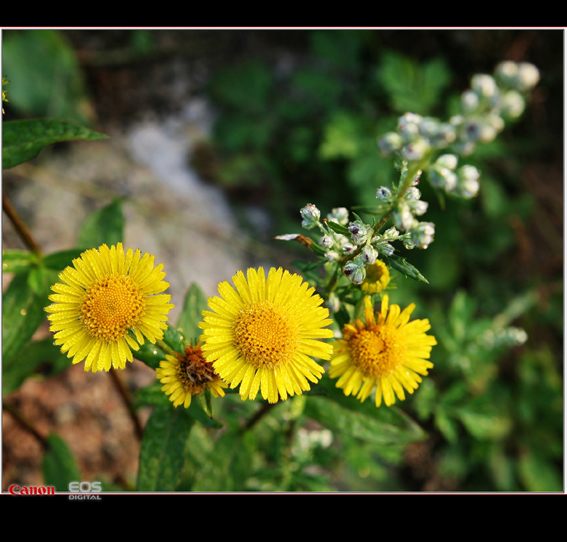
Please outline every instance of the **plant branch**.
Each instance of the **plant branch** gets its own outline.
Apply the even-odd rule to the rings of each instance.
[[[3,193],[2,198],[4,211],[11,221],[20,237],[26,246],[40,258],[43,256],[42,252],[39,246],[33,238],[29,230],[11,203]]]

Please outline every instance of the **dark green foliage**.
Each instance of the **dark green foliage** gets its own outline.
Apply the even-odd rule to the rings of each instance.
[[[8,169],[34,158],[46,146],[57,142],[73,140],[84,140],[88,141],[106,139],[108,136],[70,122],[54,119],[32,119],[3,122],[2,165],[2,169]]]

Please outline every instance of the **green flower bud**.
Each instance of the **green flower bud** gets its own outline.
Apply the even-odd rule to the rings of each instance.
[[[299,211],[303,219],[302,222],[302,226],[306,229],[310,229],[314,228],[317,224],[320,218],[320,212],[316,206],[312,204],[308,204]]]
[[[394,132],[390,132],[385,134],[378,139],[378,146],[381,152],[385,156],[390,156],[394,152],[400,149],[404,142],[402,138],[398,133]]]
[[[530,90],[538,84],[540,76],[539,70],[532,64],[527,62],[523,62],[518,65],[517,83],[516,87],[520,92],[524,92]]]
[[[477,74],[472,77],[471,82],[471,89],[480,96],[486,98],[490,98],[498,95],[498,87],[495,80],[492,76],[484,74]]]
[[[515,119],[520,117],[524,111],[525,107],[525,101],[522,95],[517,90],[508,90],[502,97],[500,103],[500,109],[502,116],[508,119]]]
[[[457,166],[458,162],[458,157],[453,154],[443,154],[436,160],[435,165],[443,168],[447,168],[450,170],[455,170]]]

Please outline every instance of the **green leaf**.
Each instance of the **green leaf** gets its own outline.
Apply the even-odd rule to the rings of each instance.
[[[46,316],[44,308],[49,303],[47,293],[53,277],[52,273],[44,270],[42,281],[38,287],[42,293],[37,293],[29,287],[30,272],[21,273],[14,276],[3,296],[3,337],[2,346],[3,358],[7,360],[17,354],[32,337]]]
[[[519,474],[522,481],[528,491],[545,492],[562,492],[563,486],[561,472],[549,462],[531,453],[525,453],[520,457],[519,464]]]
[[[358,155],[360,148],[361,131],[359,118],[342,112],[336,114],[327,124],[324,128],[323,139],[319,149],[319,157],[324,160],[345,158],[343,159],[352,160]]]
[[[3,122],[3,150],[2,165],[3,169],[8,169],[34,158],[46,146],[58,142],[72,140],[93,140],[106,139],[108,136],[70,122],[54,119],[29,119]]]
[[[73,263],[73,259],[79,258],[84,251],[85,250],[76,248],[60,251],[58,251],[45,256],[42,263],[46,268],[54,270],[58,272],[64,270],[67,266],[71,266]]]
[[[135,392],[136,399],[142,403],[158,406],[173,406],[168,396],[161,390],[162,384],[157,381]],[[188,409],[184,409],[197,421],[207,427],[216,428],[220,428],[224,425],[217,420],[211,419],[203,409],[197,397],[193,397],[191,404]],[[176,408],[183,408],[181,405]]]
[[[426,434],[417,423],[395,407],[382,406],[377,408],[372,401],[360,402],[352,397],[346,397],[341,389],[335,387],[335,382],[324,376],[319,383],[327,393],[327,397],[309,396],[305,408],[305,415],[311,417],[332,430],[371,442],[382,445],[403,444],[412,442],[425,438]]]
[[[63,492],[69,491],[69,483],[83,480],[75,458],[72,452],[64,440],[59,436],[52,433],[47,437],[48,449],[45,453],[42,462],[42,472],[46,486],[54,486],[56,491]]]
[[[174,491],[181,479],[185,463],[186,451],[191,429],[194,423],[194,418],[187,413],[185,409],[174,408],[171,404],[167,406],[157,406],[152,413],[146,425],[141,446],[137,486],[138,491]]]
[[[30,266],[38,263],[38,257],[33,253],[28,251],[15,249],[7,249],[3,251],[2,262],[2,271],[6,273],[20,273],[29,270]]]
[[[145,363],[154,370],[158,368],[161,361],[166,359],[166,354],[157,344],[153,344],[147,340],[145,340],[144,344],[140,346],[139,350],[136,351],[132,350],[133,357]]]
[[[390,96],[393,108],[400,113],[410,111],[423,115],[428,114],[438,101],[443,91],[450,81],[450,73],[443,60],[435,59],[420,64],[410,58],[395,52],[387,52],[383,56],[378,75],[380,81]]]
[[[420,282],[429,283],[425,278],[412,264],[408,263],[406,259],[395,255],[389,256],[381,255],[381,258],[391,267],[405,276],[411,278]]]
[[[92,213],[84,222],[80,231],[77,242],[77,247],[88,249],[97,248],[103,244],[107,244],[109,247],[123,241],[125,220],[123,214],[121,201],[118,197],[110,204]]]
[[[185,351],[185,347],[184,336],[180,331],[173,327],[169,323],[167,324],[168,328],[164,330],[164,334],[163,341],[175,352],[182,353]]]
[[[64,31],[50,29],[32,30],[3,30],[2,41],[2,61],[3,73],[10,75],[10,109],[18,112],[20,118],[50,117],[65,119],[84,125],[89,125],[94,119],[94,110],[86,91],[84,72],[77,57],[76,49]]]
[[[325,224],[332,230],[337,233],[344,235],[350,238],[350,233],[347,227],[340,224],[331,220],[324,220]]]
[[[3,365],[2,382],[2,393],[6,395],[18,389],[28,377],[41,368],[43,376],[51,376],[66,369],[70,366],[70,361],[65,354],[61,353],[60,347],[54,345],[52,337],[39,341],[35,341],[28,344],[16,355],[8,359],[4,359]]]
[[[197,324],[202,321],[202,311],[208,309],[207,299],[198,285],[192,282],[186,294],[182,311],[177,322],[177,328],[183,330],[184,335],[188,340],[197,339],[201,335],[202,331]]]
[[[240,491],[245,489],[245,484],[250,474],[253,463],[253,435],[249,432],[243,435],[239,432],[227,431],[216,441],[213,449],[208,455],[207,461],[203,464],[198,465],[198,477],[192,489],[196,491]]]

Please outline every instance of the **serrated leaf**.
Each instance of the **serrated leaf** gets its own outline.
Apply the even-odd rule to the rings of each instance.
[[[325,389],[327,397],[309,396],[305,408],[305,414],[331,429],[370,442],[383,445],[405,444],[425,438],[426,434],[420,426],[401,411],[394,407],[376,407],[372,401],[361,402],[352,397],[345,396],[342,390],[336,387],[334,381],[325,376],[320,380],[319,385]]]
[[[80,231],[77,242],[77,247],[87,249],[96,248],[106,243],[109,247],[123,241],[125,220],[123,214],[121,201],[118,197],[110,204],[92,213],[84,222]]]
[[[171,404],[167,406],[157,406],[152,413],[145,428],[141,446],[137,486],[138,491],[174,491],[181,479],[185,463],[186,449],[192,427],[195,419],[187,413],[185,409],[174,408]]]
[[[187,340],[196,339],[201,335],[202,331],[197,324],[202,321],[202,311],[207,309],[207,299],[198,285],[192,282],[185,296],[183,308],[177,323],[177,328],[183,330],[184,335]]]
[[[38,262],[38,257],[33,252],[15,249],[7,249],[3,251],[2,258],[2,271],[6,273],[19,273],[27,271],[30,267]]]
[[[429,283],[421,273],[411,264],[405,259],[401,257],[394,255],[389,256],[381,255],[381,257],[384,261],[384,262],[397,271],[403,274],[404,276],[409,277],[420,282]]]
[[[72,452],[64,440],[56,434],[52,433],[47,438],[48,448],[45,453],[42,462],[42,472],[46,486],[54,486],[56,491],[63,492],[69,492],[69,483],[82,481],[81,473],[76,460]]]
[[[331,220],[323,219],[322,222],[326,224],[329,228],[335,232],[346,236],[350,238],[350,233],[347,227],[344,226],[338,223]]]
[[[108,136],[70,122],[56,119],[32,119],[3,122],[3,148],[2,165],[3,169],[8,169],[34,158],[46,146],[57,142],[73,140],[85,140],[89,141],[109,138]]]

